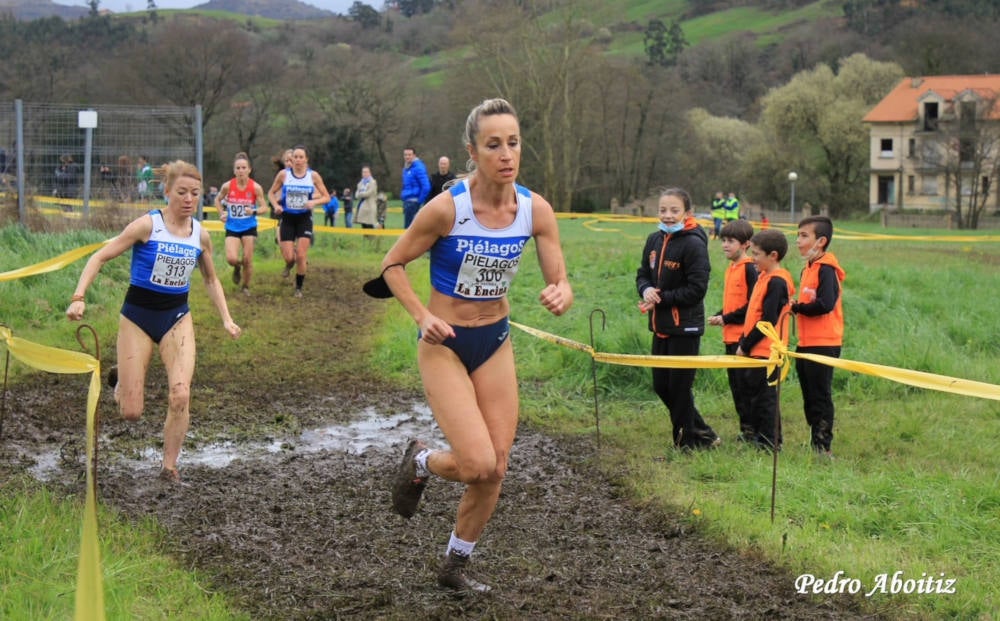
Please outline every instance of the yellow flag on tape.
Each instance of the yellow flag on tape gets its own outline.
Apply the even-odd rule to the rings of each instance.
[[[63,374],[91,373],[87,404],[87,490],[79,556],[75,605],[75,621],[101,621],[105,619],[104,599],[97,526],[96,485],[94,462],[94,451],[96,431],[96,412],[101,389],[99,360],[88,354],[64,350],[31,342],[14,336],[9,328],[0,325],[0,341],[5,342],[10,353],[16,358],[31,367],[49,372]]]
[[[101,247],[107,244],[109,240],[105,240],[91,245],[80,247],[48,260],[32,265],[5,272],[0,273],[0,282],[5,281],[19,279],[24,277],[36,275],[61,269],[85,256],[89,255]]]

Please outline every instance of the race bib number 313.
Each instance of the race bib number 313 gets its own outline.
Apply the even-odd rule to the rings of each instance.
[[[197,256],[176,256],[157,253],[150,276],[150,282],[163,287],[182,288],[187,286],[197,263]]]

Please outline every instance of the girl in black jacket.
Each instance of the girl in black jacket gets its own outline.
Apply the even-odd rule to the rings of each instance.
[[[695,220],[689,193],[677,187],[661,192],[658,209],[659,228],[647,238],[636,277],[636,289],[641,298],[640,309],[648,314],[649,328],[653,333],[652,355],[698,355],[705,322],[704,301],[708,286],[710,270],[707,235]],[[674,446],[681,448],[703,448],[719,445],[720,438],[703,419],[695,406],[692,388],[696,369],[652,368],[654,390],[669,410],[672,424]]]

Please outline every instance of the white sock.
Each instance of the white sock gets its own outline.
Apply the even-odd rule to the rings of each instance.
[[[446,551],[446,555],[451,553],[453,551],[457,554],[467,557],[471,555],[477,542],[470,542],[459,539],[453,531]]]
[[[429,477],[431,473],[427,467],[427,459],[432,452],[429,448],[425,448],[418,453],[414,458],[416,466],[416,476],[419,478],[425,478]]]

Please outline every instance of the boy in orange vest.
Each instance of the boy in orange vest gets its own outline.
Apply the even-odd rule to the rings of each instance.
[[[741,337],[735,353],[739,355],[765,359],[770,358],[771,341],[756,326],[759,321],[770,322],[777,330],[783,342],[787,344],[787,322],[791,297],[795,291],[791,275],[780,263],[787,252],[788,243],[782,231],[771,229],[758,232],[751,238],[750,252],[760,274],[750,295]],[[777,416],[777,391],[775,386],[769,386],[767,368],[757,367],[742,370],[744,374],[744,386],[750,402],[750,423],[753,435],[751,442],[760,449],[779,450],[782,442],[780,422]],[[781,371],[776,367],[772,375],[776,377]]]
[[[841,289],[846,274],[834,255],[827,251],[833,234],[832,220],[824,216],[810,216],[798,223],[797,248],[807,264],[801,272],[799,298],[790,308],[797,316],[798,343],[795,351],[840,358],[844,325]],[[811,429],[811,447],[821,455],[830,456],[833,436],[834,408],[832,397],[833,367],[804,359],[796,359],[796,371],[802,392],[805,417]]]
[[[719,312],[708,318],[708,324],[722,327],[722,336],[727,356],[735,354],[742,331],[751,292],[757,280],[757,269],[753,261],[746,253],[754,232],[751,224],[746,220],[737,220],[729,222],[721,228],[719,236],[722,242],[722,249],[730,264],[725,273],[722,307]],[[744,373],[741,369],[729,368],[727,371],[729,383],[739,423],[741,441],[752,441],[754,437],[753,428],[750,422],[750,412],[749,395],[742,382]]]

